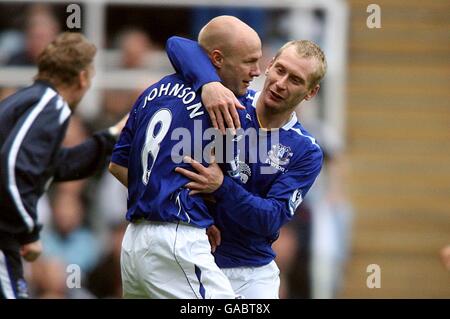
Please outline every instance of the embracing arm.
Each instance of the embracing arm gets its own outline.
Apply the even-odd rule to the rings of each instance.
[[[211,82],[220,82],[221,80],[216,71],[207,54],[200,46],[197,42],[184,38],[176,36],[172,36],[167,40],[166,49],[168,57],[177,73],[181,74],[182,77],[193,84],[193,88],[196,92],[204,85]]]
[[[213,127],[220,130],[224,135],[226,132],[225,127],[232,129],[236,129],[241,127],[237,109],[245,109],[231,91],[220,83],[221,79],[217,74],[214,66],[211,62],[206,52],[200,46],[197,42],[183,38],[174,36],[168,39],[166,47],[167,54],[175,70],[185,79],[193,84],[193,88],[197,91],[201,88],[201,93],[202,101],[210,117]]]
[[[307,153],[294,165],[290,166],[288,171],[276,178],[266,196],[262,197],[248,191],[229,176],[224,176],[218,165],[214,163],[206,168],[197,162],[190,160],[191,164],[198,173],[186,170],[182,168],[176,168],[176,170],[192,180],[185,186],[193,190],[190,194],[205,193],[212,193],[216,199],[217,207],[231,219],[250,231],[268,236],[277,232],[284,224],[290,220],[317,177],[321,169],[322,163],[322,151],[318,148],[315,150]]]
[[[217,201],[217,205],[223,207],[222,212],[226,212],[227,216],[234,220],[249,230],[261,234],[270,235],[277,232],[284,224],[290,220],[317,177],[321,169],[322,161],[322,153],[320,151],[311,153],[295,166],[289,168],[287,172],[281,175],[275,180],[266,196],[262,197],[249,192],[226,175],[221,186],[214,194]]]

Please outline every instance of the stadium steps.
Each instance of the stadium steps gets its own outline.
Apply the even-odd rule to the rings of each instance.
[[[342,297],[349,298],[441,298],[448,297],[448,273],[446,279],[442,274],[442,267],[439,260],[436,256],[436,252],[427,254],[417,253],[406,254],[372,253],[369,258],[366,254],[355,254],[352,261],[351,270],[346,273],[346,288],[347,294]],[[370,274],[367,270],[367,266],[373,263],[379,265],[381,270],[380,282],[381,288],[368,288],[366,283],[367,279]],[[358,294],[349,294],[358,291]]]
[[[350,15],[347,129],[350,192],[355,211],[355,217],[352,238],[352,257],[347,267],[341,298],[450,298],[450,275],[439,261],[439,250],[450,242],[450,2],[445,0],[426,2],[415,0],[381,0],[376,2],[381,8],[382,29],[370,29],[366,28],[367,7],[372,1],[350,0]],[[366,285],[367,274],[366,269],[369,264],[378,264],[381,268],[381,289],[369,289]]]

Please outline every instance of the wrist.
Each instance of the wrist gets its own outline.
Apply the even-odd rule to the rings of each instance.
[[[224,176],[222,175],[213,187],[213,189],[211,193],[213,193],[217,191],[222,185],[224,180]]]
[[[216,198],[221,198],[231,191],[230,187],[231,187],[230,180],[226,177],[228,176],[223,176],[222,182],[218,188],[212,193],[215,197]],[[234,182],[232,181],[231,181],[232,184]]]

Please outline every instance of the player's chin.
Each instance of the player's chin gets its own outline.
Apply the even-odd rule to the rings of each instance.
[[[248,86],[241,86],[238,91],[239,94],[237,95],[241,96],[246,94],[248,89]]]
[[[246,93],[250,86],[250,82],[248,81],[243,81],[241,85],[240,86],[240,93],[239,91],[240,95],[241,95]]]
[[[279,109],[282,105],[282,101],[278,100],[276,100],[267,96],[266,96],[264,100],[264,103],[267,108],[275,109]]]

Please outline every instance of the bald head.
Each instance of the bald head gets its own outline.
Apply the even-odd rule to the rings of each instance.
[[[220,16],[213,19],[203,27],[199,34],[198,40],[200,45],[207,51],[209,57],[224,85],[239,96],[245,94],[253,78],[260,75],[259,62],[262,55],[261,46],[261,41],[257,33],[249,26],[237,18],[230,16]]]
[[[201,30],[198,37],[198,42],[207,52],[211,52],[214,50],[220,50],[225,53],[233,53],[231,51],[237,46],[239,46],[249,42],[254,43],[260,43],[259,37],[255,30],[242,21],[235,17],[223,15],[212,19]]]

